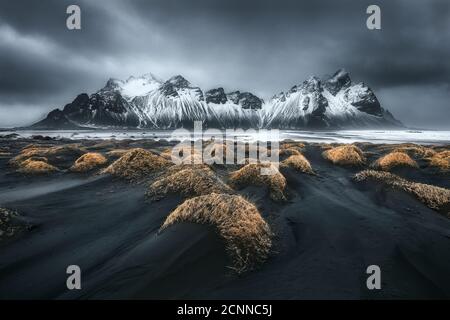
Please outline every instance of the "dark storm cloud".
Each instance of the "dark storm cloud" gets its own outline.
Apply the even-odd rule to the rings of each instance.
[[[450,97],[447,85],[450,75],[450,3],[446,1],[352,1],[344,0],[294,1],[242,0],[80,1],[51,0],[43,1],[12,1],[0,0],[0,125],[15,122],[6,119],[5,110],[32,110],[37,114],[67,103],[79,92],[92,92],[103,86],[108,77],[125,78],[132,74],[137,75],[152,71],[163,79],[179,73],[205,89],[217,86],[233,89],[251,90],[265,98],[281,90],[285,90],[311,75],[325,76],[344,66],[356,81],[363,81],[375,89],[384,105],[400,118],[407,118],[407,124],[420,125],[422,116],[409,111],[414,100],[397,98],[395,93],[404,98],[409,89],[412,95],[420,92],[436,104],[430,104],[430,114],[435,114],[436,123],[450,115],[449,108],[445,106]],[[82,31],[70,31],[65,28],[66,6],[78,3],[82,10]],[[366,27],[366,7],[374,2],[382,8],[382,31],[369,31]],[[426,125],[433,124],[432,120],[427,120]]]

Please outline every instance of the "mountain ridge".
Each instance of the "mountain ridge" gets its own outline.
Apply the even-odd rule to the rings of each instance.
[[[313,76],[283,92],[275,95],[266,101],[249,92],[242,92],[238,90],[227,92],[221,87],[204,91],[199,87],[192,84],[181,75],[176,75],[164,81],[149,73],[139,77],[130,76],[127,80],[109,79],[104,87],[90,95],[82,92],[70,103],[59,109],[52,110],[45,119],[34,124],[29,128],[38,129],[116,128],[151,129],[173,129],[181,127],[192,128],[194,121],[202,121],[205,127],[222,129],[229,128],[260,128],[295,129],[310,128],[321,129],[398,127],[403,126],[389,111],[382,108],[373,91],[364,83],[353,83],[348,72],[341,68],[330,77],[323,79]]]

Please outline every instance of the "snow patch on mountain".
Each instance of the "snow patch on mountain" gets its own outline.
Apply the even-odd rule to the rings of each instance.
[[[158,89],[163,82],[152,74],[149,73],[139,77],[130,76],[126,81],[114,79],[110,79],[104,89],[108,90],[112,90],[118,92],[125,98],[130,101],[137,96],[143,96],[154,90]]]

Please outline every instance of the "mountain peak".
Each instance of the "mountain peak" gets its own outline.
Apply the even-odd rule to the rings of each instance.
[[[193,87],[190,82],[180,75],[177,75],[170,78],[159,87],[160,91],[167,96],[176,97],[180,96],[179,95],[179,90],[182,89],[192,89],[191,91],[196,95],[200,98],[199,99],[203,101],[203,94],[200,88],[196,87]]]
[[[261,109],[262,105],[264,101],[258,97],[249,92],[245,92],[236,91],[229,93],[228,92],[227,96],[234,104],[241,105],[243,109]]]
[[[175,75],[166,81],[166,83],[169,83],[174,86],[178,88],[186,88],[191,86],[191,83],[182,76],[180,75]]]
[[[310,92],[321,91],[322,89],[322,85],[321,81],[318,77],[314,76],[311,76],[311,77],[304,81],[301,87],[304,90],[302,91]]]
[[[107,81],[106,86],[99,92],[115,92],[119,93],[125,97],[125,98],[132,99],[137,96],[142,96],[155,89],[161,84],[161,81],[156,78],[152,73],[148,73],[139,77],[131,76],[125,81],[111,78]]]
[[[123,81],[113,78],[109,78],[105,85],[104,89],[113,89],[111,90],[118,88],[120,86],[120,82],[122,82]]]
[[[158,77],[153,74],[154,73],[149,72],[144,74],[139,77],[141,79],[145,79],[150,81],[154,81],[162,83],[163,81]]]
[[[346,70],[341,68],[342,69],[337,70],[333,75],[325,81],[325,87],[331,94],[336,95],[336,93],[343,89],[345,89],[351,86],[352,82],[349,74]]]
[[[218,87],[220,88],[211,89],[205,92],[205,99],[206,103],[223,104],[225,104],[228,100],[223,88],[222,87]]]

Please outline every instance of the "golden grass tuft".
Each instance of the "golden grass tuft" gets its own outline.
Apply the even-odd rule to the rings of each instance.
[[[182,158],[183,165],[184,164],[190,164],[194,165],[195,164],[199,164],[203,163],[203,159],[202,155],[201,155],[197,153],[192,153],[194,154],[189,154],[186,156]]]
[[[269,226],[261,216],[257,208],[242,197],[237,195],[233,195],[212,193],[187,200],[173,211],[166,219],[161,228],[163,230],[176,223],[183,222],[190,222],[211,225],[215,227],[220,235],[225,241],[227,251],[233,262],[232,268],[238,273],[242,273],[253,269],[258,265],[266,260],[269,254],[272,243],[272,233]]]
[[[76,172],[87,172],[102,166],[106,164],[108,160],[102,155],[103,154],[90,152],[83,155],[79,158],[78,158],[74,164],[70,169],[71,171]]]
[[[287,199],[284,193],[287,185],[286,179],[278,170],[273,164],[267,163],[262,164],[248,164],[236,171],[231,174],[229,180],[229,184],[234,188],[240,188],[244,187],[248,185],[267,186],[269,189],[270,194],[270,198],[275,201],[283,201]],[[271,171],[274,174],[266,175],[262,175],[260,171],[264,168]]]
[[[294,148],[283,148],[278,150],[279,157],[289,157],[295,155],[301,155],[301,152]]]
[[[233,153],[233,150],[228,150],[227,145],[223,143],[214,142],[214,143],[207,144],[203,150],[203,154],[205,162],[208,160],[210,161],[214,158],[215,162],[221,163],[220,162],[224,164],[226,162],[227,152]]]
[[[354,176],[355,181],[361,182],[359,181],[373,180],[382,182],[392,187],[402,190],[415,196],[420,201],[430,208],[441,212],[445,215],[450,218],[450,190],[441,187],[409,181],[391,173],[372,170],[366,170],[359,173]]]
[[[345,166],[360,166],[364,165],[366,160],[362,151],[357,146],[353,145],[345,145],[341,146],[334,147],[323,152],[322,155],[324,158],[330,161],[334,164]]]
[[[167,160],[171,160],[172,150],[172,148],[168,148],[164,150],[163,150],[159,155]]]
[[[185,146],[185,147],[181,149],[169,148],[166,149],[160,153],[160,156],[167,160],[171,161],[172,163],[172,152],[176,152],[178,151],[177,159],[181,160],[183,165],[184,164],[199,164],[203,162],[202,154],[197,151],[194,147]]]
[[[20,154],[13,158],[9,162],[11,166],[19,167],[22,162],[33,157],[43,157],[47,158],[50,163],[63,161],[65,159],[76,159],[82,155],[87,152],[84,149],[77,145],[68,144],[70,145],[57,146],[49,147],[42,146],[30,145],[24,148],[20,153]]]
[[[135,182],[144,178],[148,175],[165,168],[170,165],[170,162],[162,157],[151,152],[140,148],[136,148],[129,151],[101,172],[103,173],[110,174],[117,177],[123,178],[127,180]]]
[[[410,144],[406,144],[408,145],[403,145],[398,147],[393,150],[393,152],[402,152],[407,154],[410,156],[418,158],[432,157],[432,156],[437,152],[430,148],[428,148],[420,145]]]
[[[411,157],[416,158],[420,158],[431,157],[437,152],[431,148],[416,144],[412,143],[402,143],[400,144],[384,144],[378,145],[375,149],[379,151],[384,153],[397,152],[402,152],[407,154]]]
[[[95,151],[109,149],[116,149],[118,146],[119,142],[115,140],[110,140],[112,139],[108,140],[101,141],[95,144],[88,147],[86,147],[90,150]]]
[[[430,161],[428,165],[432,167],[435,167],[445,172],[450,171],[450,150],[445,150],[447,151],[442,151],[433,155],[432,157],[426,159]]]
[[[24,161],[32,157],[42,157],[44,152],[44,148],[34,147],[26,147],[15,157],[10,160],[9,163],[11,165],[17,167]]]
[[[106,153],[107,157],[114,159],[117,159],[121,157],[131,150],[133,149],[115,149],[110,151],[109,151]]]
[[[282,165],[293,168],[294,169],[300,172],[310,174],[314,174],[314,172],[310,163],[302,154],[298,154],[300,155],[293,155],[287,158],[286,160],[282,161]]]
[[[418,168],[418,164],[407,154],[402,152],[392,152],[386,155],[385,155],[377,160],[373,165],[373,167],[381,170],[388,171],[396,167],[405,167]]]
[[[301,142],[296,142],[290,141],[292,142],[282,142],[280,145],[280,149],[301,149],[305,148],[305,144]]]
[[[28,159],[23,161],[18,165],[18,169],[17,171],[24,174],[35,175],[43,175],[48,174],[59,171],[59,169],[54,166],[49,164],[42,160],[45,160],[45,158],[30,158]]]
[[[213,193],[232,193],[232,190],[218,178],[216,174],[207,166],[190,166],[179,171],[170,174],[157,180],[151,184],[146,194],[146,196],[153,200],[160,200],[168,194],[180,194],[185,198]]]

